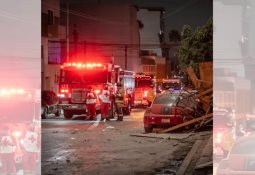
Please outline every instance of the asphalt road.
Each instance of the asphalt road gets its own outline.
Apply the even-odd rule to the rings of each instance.
[[[130,136],[130,134],[139,134],[143,133],[143,116],[144,110],[140,109],[132,111],[131,115],[124,117],[124,121],[121,122],[114,120],[103,122],[79,120],[83,117],[77,117],[76,120],[66,120],[62,117],[59,118],[52,116],[48,119],[42,120],[42,174],[53,175],[69,175],[73,174],[78,175],[101,175],[121,175],[160,174],[162,168],[167,167],[171,164],[174,171],[178,168],[175,163],[184,158],[187,154],[196,136],[192,136],[187,140],[171,140],[155,138],[139,137]]]

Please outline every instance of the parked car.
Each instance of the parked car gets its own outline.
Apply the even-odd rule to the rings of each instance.
[[[217,169],[217,175],[225,175],[229,174],[242,175],[255,174],[255,134],[241,138],[234,143],[232,148],[228,155],[227,159],[223,159],[219,164],[218,168]]]
[[[168,91],[161,94],[158,94],[154,100],[150,107],[147,108],[144,114],[144,129],[146,133],[154,131],[153,130],[153,128],[162,128],[169,127],[175,125],[177,125],[185,121],[192,119],[192,113],[195,111],[196,107],[196,101],[194,97],[185,92],[176,91],[170,92],[169,93]]]
[[[56,116],[60,116],[61,110],[58,104],[59,103],[58,96],[52,91],[42,91],[42,98],[41,105],[42,103],[41,110],[41,115],[43,119],[47,118],[47,115],[50,114],[55,114]]]

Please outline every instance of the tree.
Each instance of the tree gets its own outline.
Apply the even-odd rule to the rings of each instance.
[[[184,25],[183,28],[181,36],[182,40],[183,39],[190,37],[192,34],[192,30],[190,26],[188,25]]]
[[[169,33],[169,41],[175,42],[176,43],[180,41],[181,40],[181,36],[179,32],[177,31],[179,30],[171,30]]]
[[[193,33],[190,27],[191,26],[186,25],[183,27],[182,34],[182,38],[180,46],[178,52],[180,62],[182,67],[186,67],[191,66],[195,69],[196,72],[198,72],[198,63],[202,62],[211,61],[212,61],[213,57],[213,23],[212,18],[210,18],[205,25],[199,28]]]

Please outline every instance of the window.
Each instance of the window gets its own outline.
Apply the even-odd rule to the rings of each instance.
[[[54,24],[54,18],[53,11],[52,10],[48,10],[48,24],[50,25]]]
[[[156,98],[153,103],[156,104],[173,104],[175,101],[177,97],[178,96],[172,95],[166,94],[168,95],[163,95],[156,97]]]
[[[246,140],[237,144],[233,147],[232,153],[235,154],[254,154],[255,152],[255,146],[254,148],[255,141],[252,139],[248,139],[250,140]]]

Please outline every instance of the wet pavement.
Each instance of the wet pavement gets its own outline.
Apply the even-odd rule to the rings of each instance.
[[[93,174],[114,175],[125,174],[129,175],[133,174],[137,175],[142,174],[174,174],[189,151],[194,141],[200,135],[191,135],[188,139],[175,140],[158,138],[136,137],[130,135],[135,134],[143,134],[143,116],[144,110],[138,109],[132,111],[131,115],[124,117],[124,122],[119,122],[114,120],[103,122],[79,120],[66,120],[52,116],[47,119],[42,121],[42,174],[61,174],[68,175],[72,174],[79,175]],[[78,119],[83,117],[78,116]]]

